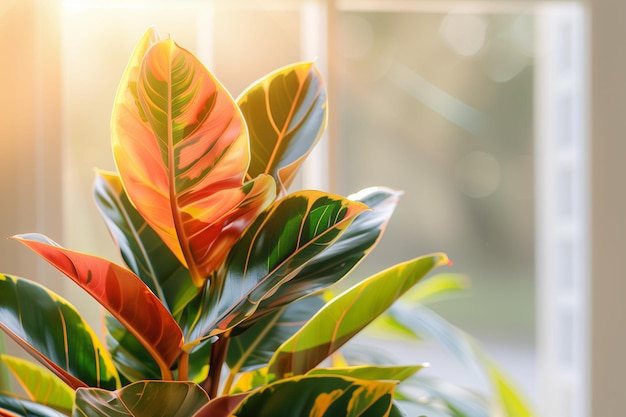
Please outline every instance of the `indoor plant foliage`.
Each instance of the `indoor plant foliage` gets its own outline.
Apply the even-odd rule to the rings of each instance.
[[[106,342],[100,340],[71,304],[35,282],[9,275],[0,275],[0,327],[42,365],[4,355],[2,360],[24,387],[28,398],[0,393],[0,415],[149,415],[204,416],[351,415],[374,416],[401,415],[393,397],[396,385],[419,370],[421,366],[324,366],[343,344],[384,312],[432,269],[449,261],[443,253],[420,257],[379,273],[328,299],[321,292],[348,274],[378,242],[400,194],[387,188],[368,188],[347,198],[319,191],[288,191],[301,164],[325,129],[327,105],[324,83],[313,63],[300,63],[275,71],[252,85],[236,101],[193,55],[150,29],[136,46],[115,97],[112,121],[112,145],[117,172],[98,172],[94,188],[96,202],[121,253],[125,266],[91,255],[63,248],[42,234],[27,234],[14,237],[71,279],[105,308]]]

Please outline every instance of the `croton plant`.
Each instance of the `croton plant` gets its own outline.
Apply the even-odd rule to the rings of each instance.
[[[22,387],[21,393],[0,392],[0,415],[15,416],[377,416],[401,416],[396,386],[421,369],[421,365],[349,365],[338,350],[436,267],[449,262],[443,253],[418,257],[366,278],[339,294],[329,295],[328,287],[345,277],[376,246],[397,202],[400,193],[386,188],[369,188],[346,197],[313,190],[289,192],[300,166],[322,134],[327,120],[327,99],[323,80],[312,62],[299,63],[277,70],[254,83],[235,100],[194,55],[151,29],[140,40],[124,73],[115,99],[112,120],[112,148],[117,172],[97,172],[94,189],[96,203],[121,254],[123,266],[103,258],[64,248],[42,234],[24,234],[13,237],[66,275],[103,307],[105,340],[101,340],[69,302],[35,282],[12,275],[0,275],[0,328],[40,363],[2,354],[2,361]]]

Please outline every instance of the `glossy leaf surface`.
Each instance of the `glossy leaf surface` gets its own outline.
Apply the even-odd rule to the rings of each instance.
[[[192,416],[204,406],[209,403],[209,399],[205,391],[196,384],[185,382],[143,381],[134,383],[114,392],[97,389],[79,389],[76,393],[76,400],[73,415],[77,417],[90,416],[125,417],[133,416],[140,417],[187,417]]]
[[[326,91],[321,75],[312,62],[306,62],[293,65],[280,69],[264,77],[244,91],[237,101],[246,120],[250,136],[251,158],[247,178],[251,179],[261,174],[271,174],[284,191],[289,187],[295,177],[299,167],[322,135],[327,121],[327,106]]]
[[[138,46],[124,76],[116,97],[112,120],[113,151],[117,167],[128,196],[141,214],[183,264],[188,267],[196,286],[201,287],[208,276],[222,262],[233,243],[255,215],[274,199],[275,183],[270,176],[262,176],[242,185],[249,163],[248,136],[244,119],[237,105],[227,91],[193,55],[168,39],[147,46],[145,41]]]
[[[338,239],[341,234],[359,213],[368,208],[362,204],[318,191],[306,191],[292,194],[278,201],[260,215],[234,246],[227,260],[225,273],[212,279],[205,295],[205,303],[202,310],[205,315],[198,328],[203,330],[195,333],[192,339],[221,333],[235,326],[254,313],[260,302],[271,294],[281,285],[293,278],[306,263]]]
[[[221,396],[212,400],[205,406],[196,413],[193,417],[230,417],[235,408],[248,396],[248,393],[242,393],[244,394],[228,395]]]
[[[351,200],[366,204],[370,209],[359,214],[337,241],[310,261],[294,278],[277,289],[276,293],[262,302],[258,311],[264,313],[308,294],[320,291],[337,282],[355,268],[366,255],[370,253],[380,239],[397,204],[401,193],[387,188],[373,187],[347,197]]]
[[[233,417],[317,416],[324,417],[344,416],[349,417],[385,417],[390,412],[395,384],[391,382],[358,380],[350,378],[334,376],[300,376],[271,384],[261,388],[249,395],[235,411]]]
[[[400,382],[405,380],[420,370],[424,368],[424,365],[415,365],[411,366],[357,366],[342,368],[317,368],[308,372],[307,375],[336,375],[365,380],[383,380]]]
[[[131,203],[124,190],[118,174],[99,171],[96,176],[94,187],[95,200],[112,236],[115,240],[126,264],[159,298],[175,317],[179,315],[184,307],[198,292],[190,277],[189,272],[185,267],[163,242],[159,236],[146,222]]]
[[[119,386],[118,376],[111,359],[95,334],[70,304],[54,293],[37,284],[27,280],[7,275],[0,275],[0,327],[23,348],[70,386],[75,389],[82,386],[95,386],[113,390]]]
[[[142,281],[130,271],[105,259],[62,248],[45,236],[37,234],[29,234],[14,237],[34,251],[70,278],[89,294],[121,322],[144,346],[159,364],[162,371],[163,378],[167,379],[169,368],[178,356],[182,342],[182,331],[164,306]]]
[[[47,369],[32,362],[17,357],[5,355],[0,355],[0,359],[9,369],[28,395],[29,399],[40,404],[46,405],[57,409],[71,411],[74,398],[74,391],[66,384],[61,381],[57,376]]]
[[[251,370],[267,364],[277,348],[297,331],[324,305],[324,301],[315,295],[298,301],[273,312],[260,320],[241,334],[230,338],[229,348],[226,361],[232,373]]]
[[[0,394],[0,416],[5,417],[67,417],[67,415],[50,407],[27,400],[11,397]]]
[[[332,300],[310,320],[306,325],[279,348],[270,363],[269,374],[279,378],[306,373],[335,351],[386,310],[402,295],[434,268],[448,262],[447,256],[441,254],[418,258],[395,266],[379,273],[350,288]]]

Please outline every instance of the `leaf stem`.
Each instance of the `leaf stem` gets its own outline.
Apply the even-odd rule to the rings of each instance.
[[[181,381],[187,381],[189,378],[188,374],[189,368],[189,353],[184,351],[183,351],[179,360],[178,371],[178,380]]]
[[[229,337],[225,335],[221,335],[212,345],[209,367],[209,373],[207,379],[203,382],[202,386],[208,394],[211,399],[217,398],[218,393],[221,373],[226,357],[229,341]]]

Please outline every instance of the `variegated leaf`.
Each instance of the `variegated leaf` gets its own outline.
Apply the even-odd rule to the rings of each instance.
[[[4,331],[22,347],[73,389],[90,386],[114,389],[119,386],[119,377],[111,359],[106,350],[90,327],[80,316],[73,306],[59,296],[40,285],[22,278],[6,275],[0,275],[0,328]]]
[[[422,257],[396,265],[357,284],[334,298],[277,350],[269,365],[269,376],[275,378],[279,378],[306,373],[334,352],[372,321],[383,313],[402,295],[434,268],[448,262],[447,256],[441,254]]]
[[[250,134],[251,160],[247,176],[249,180],[261,174],[271,174],[285,193],[295,177],[299,167],[320,138],[326,126],[327,114],[327,101],[325,87],[320,73],[312,62],[293,64],[273,72],[259,80],[242,93],[237,101],[246,120]]]
[[[144,43],[139,45],[124,76],[116,97],[112,122],[112,139],[115,161],[128,196],[141,214],[183,264],[187,266],[196,286],[202,286],[210,273],[217,268],[240,233],[248,224],[275,196],[275,184],[270,176],[260,176],[243,185],[244,177],[249,165],[248,135],[244,119],[237,105],[227,91],[192,54],[176,45],[173,40],[167,39],[153,44],[146,50]],[[139,68],[134,64],[140,61]]]
[[[169,369],[181,352],[182,340],[182,330],[164,306],[142,281],[130,271],[105,259],[65,249],[43,235],[37,234],[29,234],[13,237],[38,254],[70,278],[112,314],[138,339],[159,365],[164,379],[169,379],[171,373]]]
[[[74,390],[66,384],[52,372],[45,368],[35,363],[17,357],[6,355],[0,355],[0,359],[9,369],[28,395],[29,399],[38,403],[69,412],[72,408],[74,397]]]
[[[238,241],[229,255],[224,275],[214,277],[204,294],[204,304],[201,311],[203,315],[189,340],[192,342],[197,339],[226,332],[253,314],[261,301],[271,295],[279,287],[294,277],[304,265],[338,239],[357,215],[367,209],[365,205],[336,196],[316,191],[307,191],[292,194],[276,202],[259,216]]]

